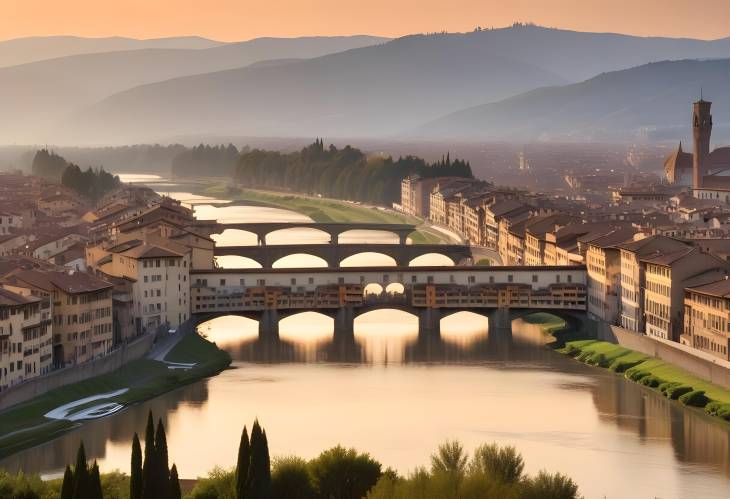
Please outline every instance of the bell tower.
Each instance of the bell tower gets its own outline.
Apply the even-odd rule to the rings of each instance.
[[[693,106],[693,137],[694,141],[693,156],[693,188],[697,189],[702,187],[703,177],[706,175],[705,166],[710,150],[710,142],[712,127],[711,102],[703,100],[702,96],[699,101],[695,102]]]

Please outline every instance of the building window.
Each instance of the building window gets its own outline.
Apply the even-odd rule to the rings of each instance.
[[[513,276],[514,275],[510,274],[506,277],[508,277],[508,282],[511,283],[513,282]]]
[[[532,277],[532,281],[533,283],[537,283],[538,281],[538,275],[533,274]]]

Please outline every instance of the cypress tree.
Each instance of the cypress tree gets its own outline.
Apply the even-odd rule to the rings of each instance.
[[[98,464],[95,460],[90,470],[89,481],[89,491],[88,499],[103,499],[103,495]]]
[[[267,440],[257,420],[256,420],[252,428],[250,449],[251,455],[251,460],[248,472],[245,495],[246,499],[268,499],[270,486],[270,466]]]
[[[130,480],[130,499],[142,499],[142,455],[140,442],[137,433],[135,432],[133,440],[131,461]]]
[[[159,499],[159,495],[158,469],[156,457],[154,424],[151,410],[148,415],[146,430],[144,456],[144,460],[142,472],[142,499]]]
[[[246,426],[244,426],[239,445],[236,469],[236,499],[243,499],[245,495],[245,490],[250,461],[250,444]]]
[[[168,498],[171,499],[181,499],[181,490],[176,465],[173,463],[170,473],[169,491]]]
[[[73,499],[74,476],[70,466],[68,464],[65,469],[61,490],[60,499]]]
[[[161,419],[159,418],[155,436],[155,446],[158,474],[158,478],[160,482],[165,484],[169,481],[168,452],[165,429]]]
[[[74,471],[74,485],[72,499],[86,499],[88,490],[89,480],[89,472],[86,461],[85,450],[83,443],[81,441],[77,454],[76,465]]]

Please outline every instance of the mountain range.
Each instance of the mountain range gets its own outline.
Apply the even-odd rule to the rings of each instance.
[[[450,34],[413,35],[391,40],[374,37],[259,39],[237,44],[190,38],[136,41],[166,45],[71,55],[0,68],[0,107],[6,111],[0,129],[1,142],[112,143],[163,141],[182,136],[288,136],[449,138],[471,140],[604,140],[671,137],[686,125],[687,108],[702,86],[716,101],[716,120],[721,127],[730,84],[726,70],[730,53],[730,38],[711,41],[576,32],[517,24],[509,28]],[[199,47],[179,47],[174,44],[199,43]],[[0,41],[0,66],[6,46]]]

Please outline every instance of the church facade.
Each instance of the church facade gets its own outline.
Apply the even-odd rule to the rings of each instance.
[[[712,128],[711,102],[701,99],[693,104],[693,147],[691,153],[683,151],[681,142],[676,150],[666,158],[664,165],[666,180],[671,184],[692,188],[694,197],[702,199],[713,199],[730,203],[730,147],[721,147],[710,151],[710,144]]]

